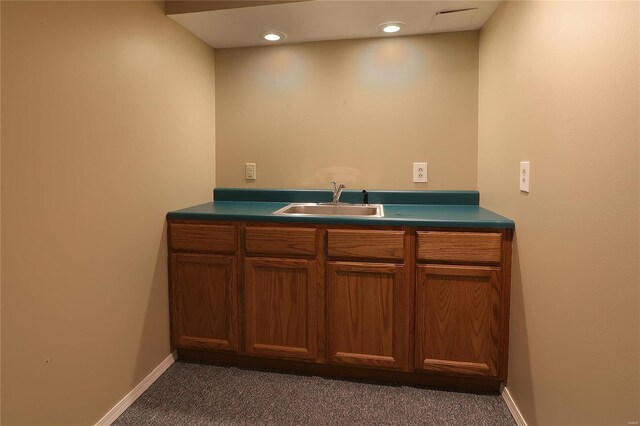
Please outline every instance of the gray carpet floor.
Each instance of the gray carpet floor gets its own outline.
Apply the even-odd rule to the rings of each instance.
[[[115,425],[293,425],[516,425],[500,395],[481,395],[431,390],[406,386],[382,385],[327,379],[318,377],[243,370],[241,369],[176,362],[137,400],[115,421]]]

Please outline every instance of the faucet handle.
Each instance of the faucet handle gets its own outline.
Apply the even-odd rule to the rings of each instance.
[[[368,194],[369,193],[365,190],[362,191],[363,197],[363,205],[369,205]]]

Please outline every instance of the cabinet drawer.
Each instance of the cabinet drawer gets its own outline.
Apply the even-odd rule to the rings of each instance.
[[[500,263],[501,257],[502,233],[461,232],[419,231],[417,234],[417,259],[421,261],[471,262],[494,263]]]
[[[310,257],[316,257],[316,228],[268,227],[247,227],[245,240],[246,244],[246,251],[248,255],[292,255]]]
[[[224,253],[234,253],[237,248],[236,227],[232,225],[185,224],[174,224],[169,225],[171,226],[170,233],[171,248],[175,250],[185,250],[202,251]]]
[[[396,260],[403,261],[404,257],[404,231],[382,230],[350,230],[328,229],[328,255],[332,258],[355,259],[390,260]]]

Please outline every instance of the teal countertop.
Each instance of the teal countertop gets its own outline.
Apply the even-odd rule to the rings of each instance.
[[[264,221],[286,223],[298,223],[405,226],[438,227],[470,227],[515,228],[515,223],[511,220],[478,206],[479,196],[478,191],[370,191],[369,199],[371,203],[380,203],[384,205],[384,218],[333,216],[291,216],[273,215],[272,213],[292,202],[323,202],[330,191],[272,190],[216,189],[214,193],[214,201],[167,213],[167,219],[200,220],[223,220]],[[342,201],[362,203],[359,191],[351,191]],[[273,192],[273,198],[268,196]]]

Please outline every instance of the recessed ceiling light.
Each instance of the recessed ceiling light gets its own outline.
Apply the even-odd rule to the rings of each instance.
[[[283,40],[286,38],[286,34],[285,34],[281,32],[272,31],[270,32],[265,32],[260,35],[261,38],[267,41],[272,42]]]
[[[406,25],[402,22],[398,21],[390,21],[392,22],[387,22],[383,23],[378,26],[378,30],[388,34],[400,32],[399,31]]]

